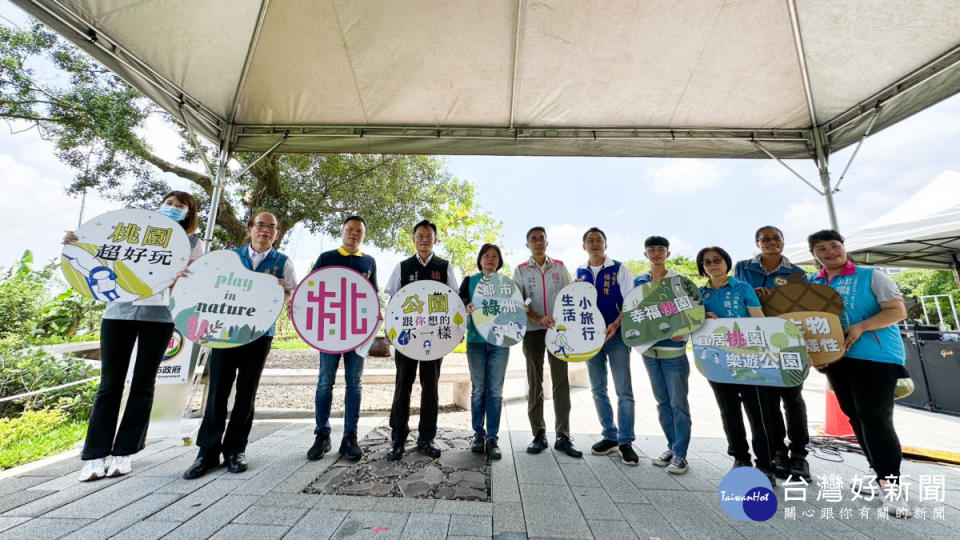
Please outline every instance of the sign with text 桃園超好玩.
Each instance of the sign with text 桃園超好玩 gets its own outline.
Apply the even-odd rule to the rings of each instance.
[[[219,250],[207,254],[194,262],[190,267],[189,275],[177,281],[172,294],[170,309],[175,325],[191,342],[215,348],[232,348],[252,342],[267,333],[280,315],[284,305],[284,290],[280,285],[277,277],[270,274],[248,270],[233,250]]]
[[[337,354],[356,350],[370,338],[378,327],[380,303],[376,290],[369,281],[353,269],[339,266],[332,266],[317,269],[300,282],[291,300],[291,320],[299,336],[310,346],[323,352]]]
[[[189,239],[182,226],[158,212],[140,209],[125,209],[108,212],[83,223],[75,232],[78,241],[64,245],[61,255],[61,269],[66,280],[75,290],[92,299],[105,302],[130,302],[148,298],[167,289],[180,271],[187,266],[191,249]]]

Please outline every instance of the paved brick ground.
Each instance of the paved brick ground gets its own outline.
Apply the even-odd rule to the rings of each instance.
[[[0,474],[0,538],[335,538],[634,538],[746,538],[780,536],[790,538],[960,538],[960,468],[906,461],[902,471],[913,479],[909,497],[926,511],[925,519],[878,519],[876,503],[852,502],[848,491],[840,504],[816,500],[817,486],[809,487],[807,501],[785,502],[782,485],[774,490],[781,501],[779,513],[765,523],[739,522],[724,515],[717,502],[717,486],[730,465],[714,399],[700,374],[691,374],[691,404],[695,430],[689,456],[691,468],[686,475],[672,476],[647,461],[666,446],[656,421],[655,407],[642,365],[635,362],[633,382],[637,401],[637,439],[634,445],[641,456],[640,467],[627,467],[614,456],[591,456],[576,460],[550,451],[534,457],[523,452],[530,439],[524,399],[508,399],[501,438],[504,460],[492,464],[492,495],[490,503],[309,495],[300,491],[334,461],[332,456],[310,463],[303,457],[312,440],[312,420],[257,420],[248,450],[250,470],[234,476],[221,469],[193,482],[179,478],[197,451],[170,440],[151,444],[135,458],[133,475],[81,484],[73,478],[81,463],[74,452],[34,467],[25,467]],[[904,445],[959,450],[960,419],[897,407],[896,420]],[[865,459],[856,453],[822,454],[810,456],[813,475],[838,475],[847,480],[866,471]],[[579,447],[587,449],[599,430],[589,390],[574,391],[572,427]],[[812,425],[823,422],[823,377],[813,374],[804,388]],[[946,489],[943,502],[919,501],[918,481],[921,475],[943,476]],[[467,413],[444,415],[442,424],[466,428]],[[362,417],[361,430],[368,430],[386,421],[382,415]],[[796,519],[787,519],[785,507],[795,507]],[[859,507],[869,508],[869,518],[860,518]],[[851,508],[852,517],[842,518],[842,508]],[[515,384],[507,396],[523,391]]]

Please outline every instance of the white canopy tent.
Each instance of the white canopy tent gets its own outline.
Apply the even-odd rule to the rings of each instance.
[[[780,158],[813,158],[820,170],[820,187],[803,180],[826,198],[835,224],[828,155],[960,91],[960,0],[893,1],[777,0],[614,0],[598,2],[567,0],[367,0],[363,1],[179,0],[13,0],[16,4],[83,48],[197,133],[218,142],[223,152],[349,152],[517,155]]]
[[[960,171],[946,171],[891,211],[863,227],[854,230],[845,235],[845,249],[857,263],[880,266],[953,269],[960,269]],[[795,244],[785,251],[785,255],[797,264],[808,264],[813,262],[806,244]]]

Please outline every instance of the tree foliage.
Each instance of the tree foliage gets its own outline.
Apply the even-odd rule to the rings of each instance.
[[[70,191],[77,193],[91,189],[132,206],[155,208],[169,187],[161,173],[170,173],[191,183],[203,210],[208,207],[215,183],[183,128],[175,125],[173,119],[103,66],[38,23],[28,29],[0,26],[0,117],[37,129],[42,137],[55,143],[57,157],[76,172]],[[342,219],[351,214],[362,214],[367,222],[368,241],[384,249],[407,248],[407,229],[424,216],[445,224],[452,250],[460,250],[459,239],[488,238],[495,234],[494,220],[477,209],[470,184],[450,177],[440,159],[430,156],[330,154],[270,155],[255,164],[248,172],[227,187],[217,215],[217,241],[223,245],[242,245],[246,238],[245,219],[250,212],[268,210],[276,214],[282,230],[277,245],[294,226],[301,223],[309,230],[338,236]],[[188,168],[158,154],[149,144],[146,129],[148,118],[161,116],[181,136],[179,162],[192,164]],[[242,165],[252,163],[258,155],[240,154],[231,156]],[[208,146],[200,150],[209,155],[211,164],[218,162],[217,148]],[[49,66],[55,75],[45,73],[40,83],[35,65]]]
[[[892,276],[905,296],[948,295],[952,296],[956,307],[960,310],[960,290],[957,286],[956,279],[952,271],[946,270],[935,270],[909,269]],[[927,310],[931,323],[937,325],[941,323],[939,319],[935,302],[939,302],[944,317],[942,322],[954,329],[960,328],[952,313],[948,299],[944,298],[926,300]],[[922,307],[918,314],[913,314],[922,318]]]

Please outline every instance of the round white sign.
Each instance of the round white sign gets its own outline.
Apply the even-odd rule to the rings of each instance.
[[[319,268],[301,281],[292,297],[291,320],[299,336],[310,346],[323,352],[336,354],[353,351],[366,342],[378,328],[379,298],[373,285],[359,273],[352,269],[340,266]]]
[[[450,353],[464,338],[466,327],[466,309],[458,294],[441,282],[430,280],[423,280],[408,284],[402,288],[392,297],[387,308],[384,322],[387,335],[398,351],[410,358],[423,361],[436,360]]]

